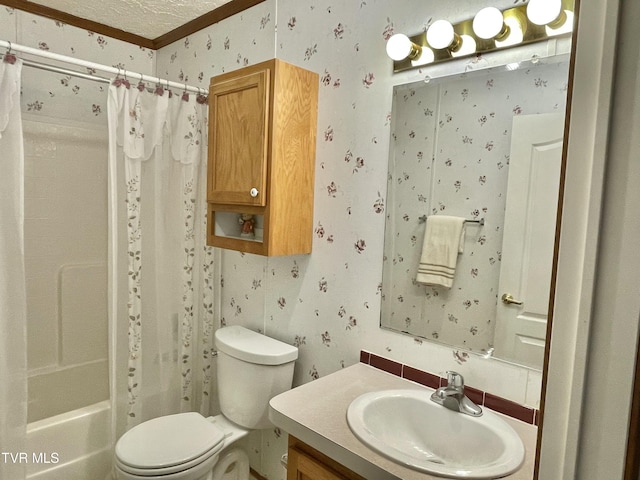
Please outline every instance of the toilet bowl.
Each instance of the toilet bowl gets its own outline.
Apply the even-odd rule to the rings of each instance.
[[[206,418],[195,411],[159,417],[142,423],[128,431],[117,441],[115,449],[115,467],[117,480],[244,480],[248,478],[249,466],[247,454],[234,444],[254,429],[268,428],[270,424],[267,417],[268,403],[272,397],[290,388],[293,376],[293,365],[297,357],[297,348],[239,326],[220,328],[215,335],[218,354],[217,380],[222,414]]]
[[[229,456],[229,451],[242,451],[235,447],[230,448],[236,441],[248,434],[249,430],[235,425],[222,415],[206,418],[195,412],[190,412],[160,417],[143,423],[126,432],[117,443],[115,459],[118,480],[162,479],[167,480],[223,480],[227,468],[235,461],[239,470],[249,470],[248,458],[237,454]],[[218,477],[212,474],[220,472]]]
[[[227,480],[245,480],[250,478],[250,471],[248,455],[245,451],[239,448],[231,448],[222,453],[214,468],[212,475],[212,479]]]

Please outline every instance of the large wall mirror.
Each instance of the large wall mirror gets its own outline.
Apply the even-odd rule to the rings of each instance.
[[[568,53],[394,87],[385,235],[381,327],[534,368],[542,368],[552,267],[569,67]],[[466,220],[451,288],[417,282],[416,275],[422,254],[427,218],[436,215],[460,217]]]

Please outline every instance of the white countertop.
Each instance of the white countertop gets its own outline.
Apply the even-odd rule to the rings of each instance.
[[[362,476],[369,479],[392,480],[402,479],[411,480],[423,480],[441,478],[409,469],[382,456],[370,449],[353,435],[347,423],[346,412],[349,405],[356,397],[368,392],[390,389],[421,389],[430,392],[434,390],[361,363],[346,368],[278,395],[270,401],[269,418],[273,424]],[[503,415],[496,413],[508,423],[520,436],[525,447],[525,458],[523,466],[515,473],[505,478],[512,480],[531,480],[533,476],[537,429],[536,427]]]

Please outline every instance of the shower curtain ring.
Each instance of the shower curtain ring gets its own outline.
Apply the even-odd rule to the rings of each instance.
[[[15,64],[17,57],[13,54],[12,53],[12,45],[11,41],[8,41],[8,46],[9,44],[8,50],[4,56],[3,58],[3,62],[9,64]]]
[[[117,70],[118,71],[115,79],[113,80],[112,85],[119,87],[123,83],[120,77],[120,65],[116,66]]]

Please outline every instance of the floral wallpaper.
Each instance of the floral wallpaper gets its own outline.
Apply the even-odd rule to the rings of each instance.
[[[568,63],[562,62],[526,66],[513,71],[503,70],[475,72],[437,82],[418,82],[397,89],[394,100],[394,128],[387,197],[388,201],[382,311],[382,323],[388,327],[448,344],[485,352],[493,347],[502,245],[502,240],[513,116],[565,111]],[[467,222],[463,253],[459,255],[452,289],[416,284],[415,279],[426,225],[418,219],[427,214],[444,214],[485,221],[485,226]]]

